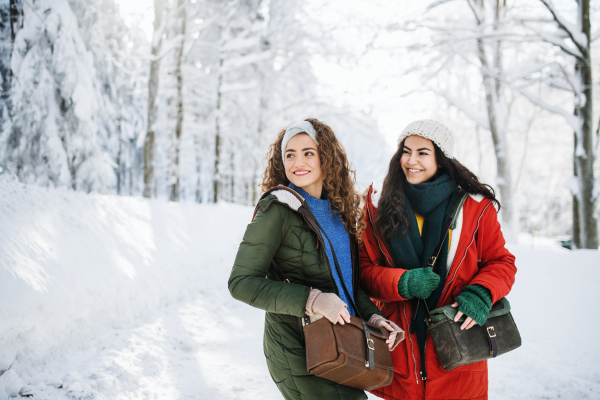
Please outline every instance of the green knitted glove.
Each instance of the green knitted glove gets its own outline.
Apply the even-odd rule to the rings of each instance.
[[[427,299],[438,286],[440,279],[439,275],[433,272],[431,267],[427,267],[425,268],[419,268],[406,271],[401,277],[398,284],[398,291],[399,295],[407,299],[416,298]]]
[[[462,312],[476,321],[478,325],[483,325],[487,320],[487,315],[491,309],[492,305],[492,297],[490,291],[486,288],[480,285],[470,285],[463,288],[460,294],[456,298],[456,302],[458,302],[458,310]]]

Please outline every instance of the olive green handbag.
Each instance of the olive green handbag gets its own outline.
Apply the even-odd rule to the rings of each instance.
[[[432,338],[436,352],[444,369],[448,371],[458,367],[502,355],[521,346],[521,338],[510,311],[510,304],[506,298],[502,298],[492,306],[484,326],[476,325],[467,330],[459,329],[466,318],[464,314],[457,323],[453,321],[459,309],[449,305],[438,308],[430,312],[429,317],[426,321],[428,331]]]
[[[457,323],[453,321],[459,309],[448,305],[429,311],[425,302],[427,317],[425,322],[434,344],[435,349],[443,368],[447,371],[466,365],[492,358],[518,348],[521,344],[521,338],[510,311],[510,304],[506,298],[502,298],[493,305],[484,326],[476,325],[467,330],[459,329],[467,317],[463,314]],[[435,255],[431,257],[428,264],[434,269],[438,257],[449,229],[454,229],[454,222],[462,204],[468,194],[460,189],[454,204],[450,218],[443,232],[441,240],[435,251]]]

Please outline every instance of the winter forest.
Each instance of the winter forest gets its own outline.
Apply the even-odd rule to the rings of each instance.
[[[262,343],[264,312],[232,299],[226,285],[236,252],[261,192],[264,157],[280,131],[305,118],[317,118],[332,127],[356,170],[356,188],[364,194],[371,183],[380,190],[401,131],[413,120],[431,118],[443,122],[457,134],[453,156],[493,188],[502,206],[499,218],[508,249],[515,254],[518,273],[509,301],[524,342],[522,348],[489,362],[490,399],[600,399],[598,323],[592,318],[592,329],[576,329],[597,314],[599,271],[600,173],[600,0],[0,0],[0,400],[25,396],[40,400],[281,399],[265,365]]]
[[[4,168],[22,182],[81,191],[204,203],[223,201],[252,205],[261,193],[257,187],[263,168],[262,159],[279,130],[309,116],[321,119],[333,127],[352,156],[360,188],[382,180],[398,134],[406,124],[417,118],[436,118],[446,123],[458,133],[457,158],[495,189],[503,205],[502,222],[510,234],[572,237],[574,248],[598,248],[598,162],[598,107],[594,108],[600,72],[593,59],[597,44],[598,2],[563,0],[492,1],[482,0],[415,2],[375,1],[248,0],[212,1],[24,0],[2,1],[2,79],[0,153]]]

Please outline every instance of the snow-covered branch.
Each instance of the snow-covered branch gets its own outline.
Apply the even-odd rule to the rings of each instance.
[[[578,48],[574,48],[567,45],[562,38],[558,37],[552,33],[544,32],[539,32],[539,36],[545,41],[554,45],[558,47],[566,53],[578,59],[583,59],[583,55]]]
[[[569,112],[558,106],[553,105],[542,99],[534,95],[527,90],[523,89],[517,87],[516,90],[534,104],[541,108],[553,113],[557,114],[562,116],[578,135],[581,134],[581,125],[580,121],[576,116]]]
[[[483,23],[484,19],[484,14],[482,9],[476,4],[475,4],[473,0],[467,0],[467,2],[472,11],[477,22],[477,25],[481,25]]]
[[[432,3],[428,5],[425,11],[426,12],[427,12],[440,6],[451,2],[455,1],[457,0],[437,0]]]
[[[577,47],[582,55],[585,57],[587,56],[589,43],[586,36],[579,27],[570,23],[563,18],[556,9],[554,5],[551,0],[539,0],[544,4],[548,10],[552,15],[554,19],[559,26],[569,37]]]
[[[435,89],[431,89],[431,91],[440,96],[444,98],[450,105],[455,107],[482,128],[488,130],[490,129],[489,123],[487,119],[483,116],[479,114],[474,111],[472,106],[466,104],[456,97],[452,95],[446,91],[440,91]]]

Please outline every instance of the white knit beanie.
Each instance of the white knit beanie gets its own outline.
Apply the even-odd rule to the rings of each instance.
[[[448,158],[453,158],[454,134],[450,128],[440,122],[429,119],[425,119],[410,123],[401,133],[398,139],[398,145],[400,145],[405,138],[412,135],[416,135],[430,140],[438,146]]]

